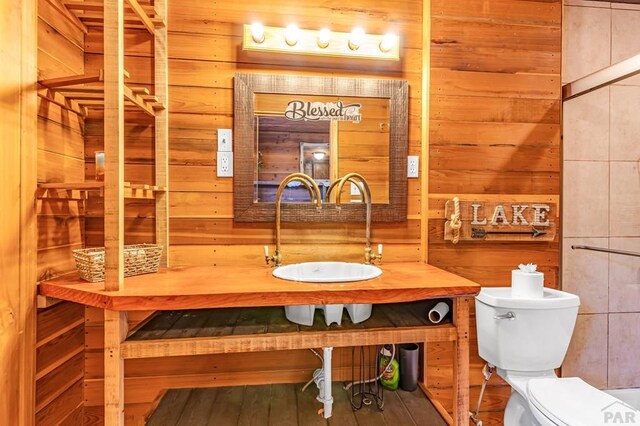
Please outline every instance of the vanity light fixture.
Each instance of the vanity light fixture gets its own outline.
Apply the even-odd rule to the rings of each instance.
[[[357,27],[352,30],[351,36],[349,40],[348,45],[351,50],[358,50],[360,47],[365,37],[365,32],[361,27]]]
[[[264,27],[261,23],[257,22],[251,24],[250,28],[251,36],[254,42],[260,44],[264,42],[265,40],[265,31]]]
[[[379,45],[379,49],[384,53],[388,52],[392,49],[397,46],[398,40],[397,36],[393,33],[388,33],[383,36],[383,37]]]
[[[315,151],[317,152],[313,152],[313,154],[312,154],[315,160],[320,161],[324,159],[325,157],[325,153],[321,151]]]
[[[360,59],[370,59],[399,61],[399,49],[398,36],[392,34],[382,35],[365,33],[364,29],[359,27],[350,32],[333,32],[326,28],[315,30],[299,29],[296,25],[292,24],[287,27],[271,27],[257,23],[244,25],[243,40],[243,50],[252,51],[260,51],[272,53],[288,53]]]
[[[323,49],[327,47],[328,47],[331,37],[331,32],[328,28],[324,28],[319,31],[317,41],[318,48],[319,47]]]
[[[299,38],[300,32],[299,28],[294,24],[289,24],[286,28],[284,33],[285,41],[289,46],[295,46],[297,43]]]

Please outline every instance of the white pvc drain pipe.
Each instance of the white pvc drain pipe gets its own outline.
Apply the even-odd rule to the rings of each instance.
[[[323,369],[317,369],[314,373],[314,381],[319,390],[319,394],[317,398],[324,406],[323,411],[323,418],[330,418],[332,414],[332,407],[333,403],[332,392],[332,353],[333,347],[323,347]]]

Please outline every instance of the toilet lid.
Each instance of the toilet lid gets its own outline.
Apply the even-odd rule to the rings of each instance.
[[[605,425],[605,412],[609,411],[614,414],[631,408],[614,397],[591,386],[579,378],[550,378],[548,379],[533,379],[528,382],[527,390],[530,402],[547,417],[555,423],[560,425],[583,426]]]

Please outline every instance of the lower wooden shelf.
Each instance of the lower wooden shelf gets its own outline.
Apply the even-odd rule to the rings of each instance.
[[[147,422],[147,426],[202,425],[235,425],[254,424],[295,426],[320,425],[416,425],[443,426],[447,425],[421,390],[410,392],[401,390],[383,392],[384,410],[378,410],[375,405],[363,406],[359,411],[353,411],[350,402],[350,393],[344,389],[343,384],[334,382],[332,392],[334,400],[332,417],[324,420],[317,412],[322,406],[316,399],[317,389],[313,386],[302,393],[302,384],[274,384],[258,386],[245,386],[191,389],[171,389],[166,392]]]
[[[368,320],[354,325],[345,313],[341,325],[326,326],[321,312],[317,309],[314,325],[310,327],[294,324],[285,319],[284,307],[237,308],[224,308],[177,311],[161,311],[141,327],[133,332],[122,344],[122,355],[124,359],[173,356],[303,349],[325,347],[341,347],[435,341],[456,341],[456,329],[451,323],[431,324],[427,319],[427,312],[439,300],[427,300],[415,302],[373,305],[372,315]]]

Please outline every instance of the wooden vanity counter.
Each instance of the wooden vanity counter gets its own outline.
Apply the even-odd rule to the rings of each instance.
[[[449,341],[454,344],[454,403],[452,416],[430,393],[424,378],[419,385],[448,423],[459,426],[468,425],[469,401],[469,307],[473,297],[481,290],[478,284],[430,265],[415,262],[382,264],[383,274],[375,279],[345,283],[312,283],[287,281],[273,277],[271,267],[241,264],[233,267],[205,267],[171,268],[156,273],[126,278],[120,291],[104,291],[104,283],[87,283],[74,273],[40,283],[39,290],[41,295],[104,309],[105,345],[104,369],[105,373],[105,422],[110,425],[124,425],[124,359],[260,351],[300,349],[322,346],[353,346],[389,343]],[[274,310],[264,307],[303,304],[368,303],[379,304],[373,311],[388,316],[385,321],[374,315],[368,320],[353,327],[323,328],[309,327],[301,329],[283,320],[278,329],[276,319],[282,317],[283,311],[260,313],[260,317],[269,316],[268,320],[253,332],[245,327],[235,327],[233,333],[224,334],[225,327],[215,326],[212,334],[199,330],[188,330],[192,337],[176,338],[159,337],[136,340],[136,330],[127,330],[127,311],[142,310],[167,311],[209,309],[208,315],[228,317],[228,312],[238,308],[250,308],[254,310]],[[436,325],[428,323],[424,315],[427,310],[424,306],[414,306],[417,300],[451,298],[452,313],[451,321]],[[426,371],[427,357],[423,357],[423,371]],[[224,314],[218,308],[228,308]]]
[[[142,275],[126,278],[122,289],[117,291],[104,291],[104,283],[88,283],[74,273],[41,283],[39,291],[41,295],[116,311],[194,309],[203,308],[268,306],[308,304],[357,303],[394,303],[436,298],[452,298],[476,295],[481,288],[478,284],[430,265],[417,262],[407,263],[388,263],[380,266],[383,271],[381,276],[371,280],[343,283],[311,283],[288,281],[273,277],[271,268],[264,266],[242,265],[234,267],[204,267],[172,268],[153,274]]]

